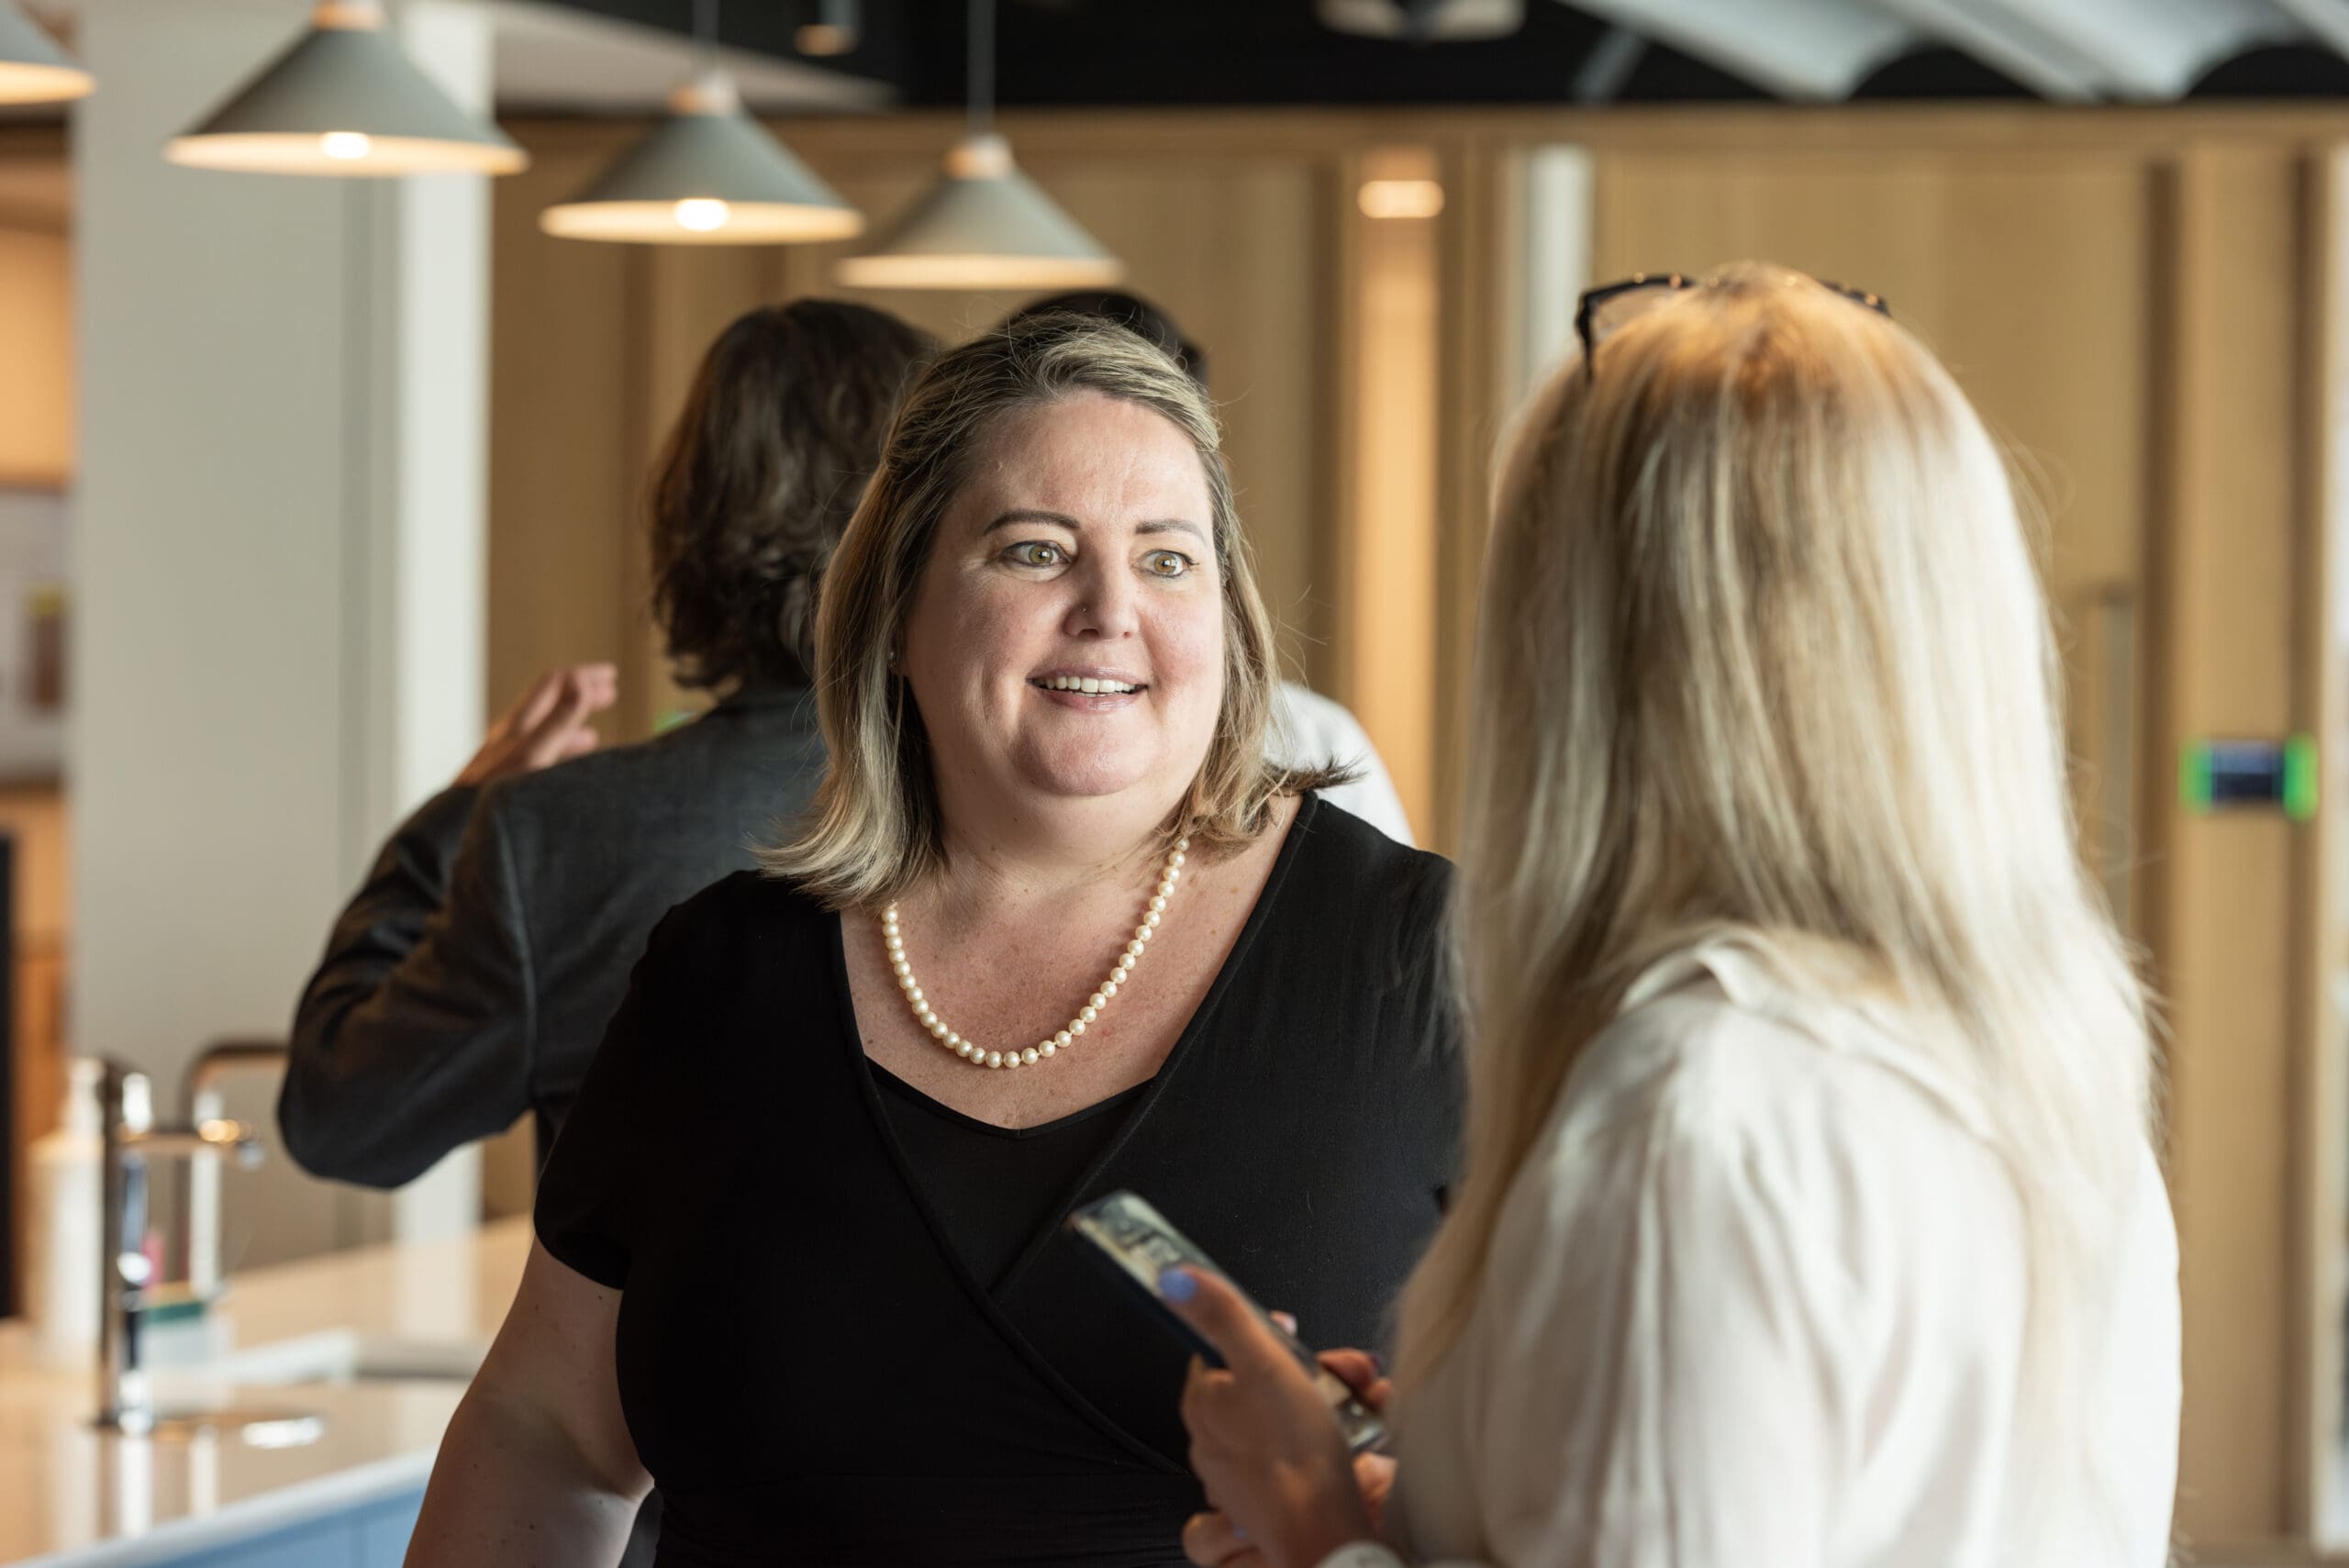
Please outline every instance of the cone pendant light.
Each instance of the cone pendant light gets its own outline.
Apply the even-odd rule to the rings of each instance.
[[[19,104],[55,102],[77,98],[91,92],[95,79],[19,9],[15,0],[0,0],[0,103]]]
[[[387,30],[380,0],[320,0],[313,11],[311,29],[200,123],[168,144],[164,155],[174,163],[215,169],[284,173],[371,176],[455,172],[508,173],[526,167],[528,156],[501,132],[459,107],[409,60]]]
[[[737,92],[725,75],[711,70],[673,95],[670,117],[578,195],[542,212],[539,226],[549,235],[582,239],[693,244],[774,244],[852,238],[863,231],[864,218],[741,110]]]
[[[841,261],[836,276],[845,285],[870,288],[986,289],[1063,289],[1114,284],[1124,276],[1124,266],[1018,169],[1006,139],[993,132],[993,0],[971,0],[970,130],[946,156],[941,183],[903,215],[873,250]]]

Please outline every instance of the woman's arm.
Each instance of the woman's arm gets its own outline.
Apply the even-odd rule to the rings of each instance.
[[[586,721],[614,700],[611,667],[585,665],[548,673],[503,717],[454,784],[425,804],[388,839],[367,881],[339,918],[296,1010],[278,1115],[285,1145],[297,1162],[317,1176],[388,1189],[415,1179],[453,1148],[505,1129],[531,1106],[529,1073],[536,1044],[536,985],[525,914],[530,894],[510,851],[495,783],[584,753],[596,739]]]
[[[406,1560],[409,1568],[568,1568],[617,1562],[650,1482],[623,1418],[615,1371],[614,1337],[621,1296],[571,1270],[535,1242],[508,1316],[444,1437]]]

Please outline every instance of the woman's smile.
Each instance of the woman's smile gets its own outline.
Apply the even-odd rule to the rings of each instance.
[[[1078,712],[1104,713],[1118,712],[1136,706],[1150,691],[1148,684],[1130,673],[1091,666],[1064,666],[1030,677],[1027,684],[1051,705]]]

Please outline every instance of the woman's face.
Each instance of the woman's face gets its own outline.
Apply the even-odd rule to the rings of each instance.
[[[1141,823],[1153,823],[1179,802],[1207,754],[1221,707],[1224,675],[1224,613],[1208,487],[1199,455],[1174,423],[1140,405],[1091,392],[1007,412],[983,438],[965,482],[943,517],[905,631],[903,665],[931,743],[940,791],[949,800],[974,790],[1018,808],[1027,801],[1126,796]]]

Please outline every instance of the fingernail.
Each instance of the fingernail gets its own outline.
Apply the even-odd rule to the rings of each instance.
[[[1186,1270],[1173,1268],[1163,1272],[1159,1279],[1159,1287],[1162,1296],[1168,1301],[1178,1304],[1188,1303],[1197,1293],[1197,1281]]]

